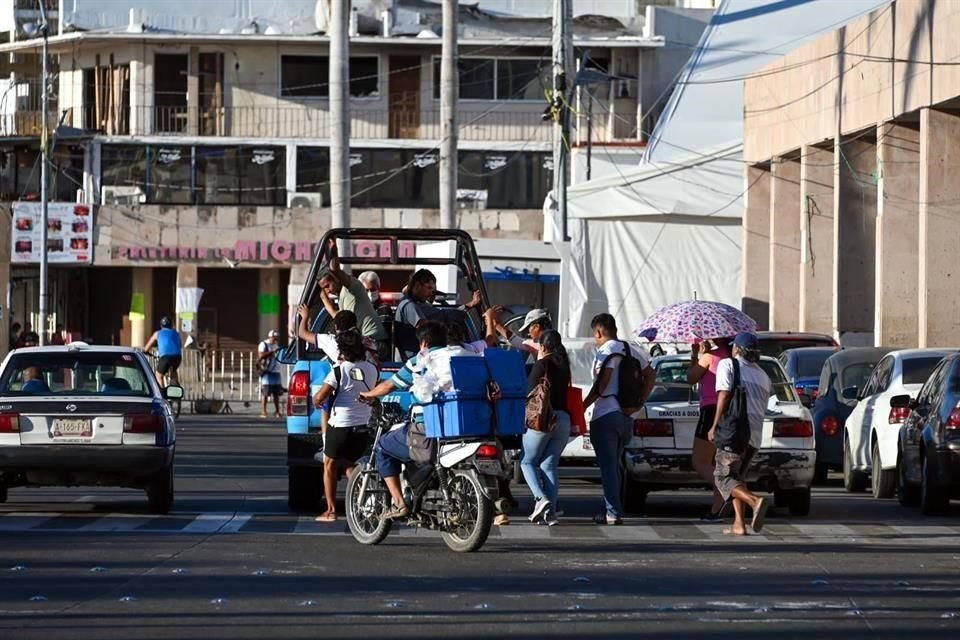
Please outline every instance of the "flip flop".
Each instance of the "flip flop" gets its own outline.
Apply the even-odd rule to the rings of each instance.
[[[752,522],[752,528],[754,533],[758,533],[762,530],[766,513],[769,507],[769,501],[762,497],[758,506],[754,511]]]
[[[734,536],[745,536],[750,535],[745,531],[742,533],[738,533],[734,532],[732,528],[725,528],[727,529],[723,529],[722,533],[725,535]]]
[[[317,516],[314,520],[316,522],[336,522],[337,516],[335,513],[327,512]]]

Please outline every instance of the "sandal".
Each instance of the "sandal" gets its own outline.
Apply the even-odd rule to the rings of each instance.
[[[315,517],[314,522],[336,522],[337,518],[337,513],[329,511]]]

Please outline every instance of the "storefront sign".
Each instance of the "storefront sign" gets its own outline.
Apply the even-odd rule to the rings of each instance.
[[[239,241],[233,248],[211,247],[158,247],[122,246],[118,247],[118,258],[134,262],[212,262],[228,260],[238,265],[244,263],[278,263],[282,264],[311,262],[319,249],[319,243],[274,241],[275,242],[249,241]],[[391,256],[391,244],[387,241],[357,241],[352,243],[352,256],[388,260]],[[401,258],[413,258],[416,254],[415,242],[399,242],[398,247]]]
[[[47,253],[49,264],[88,264],[92,262],[92,210],[90,206],[81,204],[57,202],[48,204],[47,239]],[[16,263],[40,263],[41,221],[41,202],[15,202],[13,206],[12,229],[12,253],[11,262]]]

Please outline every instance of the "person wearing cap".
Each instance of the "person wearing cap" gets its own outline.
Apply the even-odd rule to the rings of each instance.
[[[178,384],[178,370],[182,360],[182,349],[180,333],[174,328],[171,319],[167,316],[163,316],[160,321],[160,329],[153,334],[144,347],[144,352],[149,352],[156,344],[158,356],[156,367],[156,377],[159,384],[164,385],[164,376],[168,374],[172,384]]]
[[[261,418],[267,418],[267,405],[268,397],[272,396],[275,410],[275,417],[281,417],[279,399],[282,392],[282,388],[279,363],[276,357],[279,347],[278,339],[280,334],[275,330],[270,330],[266,340],[259,343],[258,350],[258,361],[260,369],[261,397]]]
[[[529,311],[526,315],[518,333],[515,333],[498,321],[496,325],[497,332],[508,339],[512,347],[520,351],[539,357],[541,351],[539,342],[542,335],[552,328],[552,319],[547,309],[537,308]],[[503,311],[502,307],[494,307],[495,318]],[[526,340],[521,337],[525,331],[529,337]]]
[[[735,370],[734,359],[739,370],[740,386],[745,393],[750,434],[749,443],[743,451],[733,451],[732,447],[721,445],[716,449],[715,474],[716,488],[724,499],[733,501],[735,518],[733,526],[724,532],[736,535],[747,535],[744,517],[744,506],[750,507],[753,513],[752,526],[755,533],[761,531],[768,506],[768,500],[754,495],[748,488],[743,479],[752,458],[761,445],[763,424],[771,389],[770,379],[759,365],[760,355],[760,343],[756,334],[744,332],[737,335],[733,341],[732,358],[723,359],[718,365],[716,375],[717,409],[713,424],[708,434],[709,441],[713,442],[721,419],[730,407],[732,395],[735,390]]]

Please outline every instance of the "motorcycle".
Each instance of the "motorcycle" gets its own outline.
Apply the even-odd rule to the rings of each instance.
[[[504,475],[503,451],[495,440],[486,438],[444,441],[433,447],[430,463],[423,464],[406,463],[400,480],[410,512],[407,517],[396,520],[407,525],[441,531],[442,538],[449,548],[458,552],[470,552],[480,550],[489,535],[494,518],[494,504],[498,497],[498,479]],[[382,517],[391,507],[391,496],[377,468],[375,456],[371,454],[361,459],[346,488],[346,515],[349,528],[354,538],[363,545],[379,545],[389,534],[394,521]],[[376,408],[372,422],[376,425],[372,450],[376,449],[381,436],[395,426],[402,426],[406,418],[399,405],[386,404]]]

